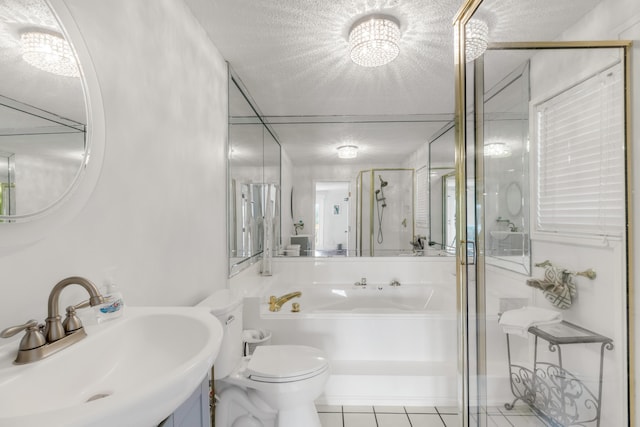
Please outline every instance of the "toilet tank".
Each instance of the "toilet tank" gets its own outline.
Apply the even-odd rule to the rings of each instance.
[[[216,292],[198,304],[198,306],[208,307],[213,316],[217,317],[223,328],[224,333],[219,353],[214,362],[214,379],[221,379],[227,377],[240,361],[242,357],[242,309],[243,311],[242,297],[233,293],[228,289],[224,289]]]

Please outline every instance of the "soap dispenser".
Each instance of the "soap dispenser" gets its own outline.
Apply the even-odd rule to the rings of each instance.
[[[124,311],[124,301],[121,293],[116,285],[112,283],[107,283],[101,290],[105,302],[95,307],[96,315],[98,322],[99,323],[120,317]]]

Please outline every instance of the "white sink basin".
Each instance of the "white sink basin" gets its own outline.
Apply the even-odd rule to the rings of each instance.
[[[156,426],[186,400],[207,375],[220,347],[223,331],[219,321],[205,309],[198,307],[127,307],[123,317],[103,324],[85,327],[89,337],[45,359],[26,365],[16,365],[12,363],[17,351],[17,341],[0,347],[0,426],[35,426],[93,427],[106,426]]]

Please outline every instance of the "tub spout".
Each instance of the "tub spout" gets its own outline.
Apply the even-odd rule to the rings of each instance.
[[[273,312],[280,311],[281,307],[288,301],[296,297],[301,297],[301,292],[297,291],[296,292],[292,292],[279,297],[274,296],[270,296],[269,305],[269,310]]]

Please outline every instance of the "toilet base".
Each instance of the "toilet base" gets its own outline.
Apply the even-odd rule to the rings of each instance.
[[[319,416],[313,401],[310,404],[304,405],[294,408],[286,409],[282,409],[278,412],[276,420],[276,427],[298,427],[302,426],[309,427],[321,427]]]
[[[236,386],[226,386],[218,395],[218,400],[216,404],[216,427],[242,427],[246,426],[257,427],[321,427],[320,420],[313,401],[294,407],[281,409],[277,412],[260,399],[255,390],[249,390]]]

